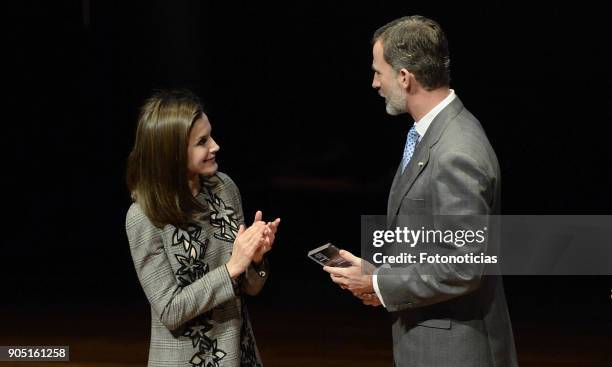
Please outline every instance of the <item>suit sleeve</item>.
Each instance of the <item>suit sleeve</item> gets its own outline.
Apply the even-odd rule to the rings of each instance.
[[[493,183],[487,176],[485,169],[469,156],[458,152],[448,152],[432,163],[432,200],[434,219],[434,227],[438,229],[451,228],[455,230],[467,229],[474,230],[474,217],[480,220],[490,213],[489,201],[487,197]],[[379,288],[388,311],[400,311],[404,309],[426,306],[464,295],[478,288],[483,270],[483,264],[449,263],[426,263],[397,268],[379,268],[377,280]],[[487,244],[484,242],[478,245],[472,244],[459,248],[443,243],[426,245],[438,247],[438,253],[447,253],[459,256],[470,253],[478,254],[485,251]]]
[[[264,258],[264,260],[260,266],[256,267],[251,263],[244,274],[240,278],[240,287],[243,292],[249,295],[253,296],[258,294],[264,286],[268,276],[269,270],[268,261]],[[226,181],[231,193],[237,216],[238,225],[245,224],[241,200],[241,196],[237,186],[228,175],[224,175],[223,180]]]
[[[207,273],[201,278],[182,288],[177,281],[166,252],[165,252],[161,236],[161,230],[153,225],[135,203],[128,212],[126,220],[126,231],[130,245],[130,249],[136,272],[145,294],[154,312],[159,318],[160,322],[170,330],[174,330],[195,317],[224,303],[235,296],[230,276],[225,266],[221,266]]]

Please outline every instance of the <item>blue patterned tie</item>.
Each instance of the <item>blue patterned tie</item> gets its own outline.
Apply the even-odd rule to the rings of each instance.
[[[409,162],[413,154],[420,134],[416,130],[415,126],[414,124],[410,130],[409,130],[405,147],[401,164],[402,164],[402,174]]]

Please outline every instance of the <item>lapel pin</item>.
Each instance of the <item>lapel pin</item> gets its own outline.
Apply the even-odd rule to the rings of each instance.
[[[421,167],[425,166],[424,165],[424,163],[422,162],[418,162],[418,166]]]

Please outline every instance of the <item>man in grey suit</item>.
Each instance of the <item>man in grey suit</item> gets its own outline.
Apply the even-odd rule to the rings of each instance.
[[[395,20],[378,29],[373,36],[373,86],[385,100],[387,113],[394,115],[409,113],[415,122],[409,132],[403,156],[390,190],[387,213],[387,225],[391,228],[401,225],[404,218],[416,215],[433,218],[448,215],[465,217],[499,214],[500,202],[500,172],[496,156],[479,122],[463,105],[449,85],[449,56],[447,40],[439,24],[422,16],[410,16]],[[483,267],[463,264],[414,264],[399,269],[383,266],[375,270],[370,264],[342,249],[341,255],[353,264],[347,268],[323,268],[331,274],[332,280],[358,297],[366,304],[374,306],[383,305],[392,315],[393,354],[396,366],[517,366],[515,347],[501,277],[483,274]],[[486,245],[463,251],[486,251]]]

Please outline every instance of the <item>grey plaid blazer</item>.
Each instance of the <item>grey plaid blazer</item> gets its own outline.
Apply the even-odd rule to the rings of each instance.
[[[148,366],[186,366],[191,367],[262,366],[247,312],[241,294],[255,295],[262,289],[267,276],[267,269],[255,269],[251,266],[238,282],[233,283],[224,264],[228,261],[239,226],[244,220],[239,191],[231,178],[221,172],[203,181],[202,190],[196,198],[211,210],[184,230],[170,225],[160,228],[155,227],[144,214],[137,203],[133,203],[127,212],[126,229],[135,269],[144,292],[151,306],[151,335]]]

